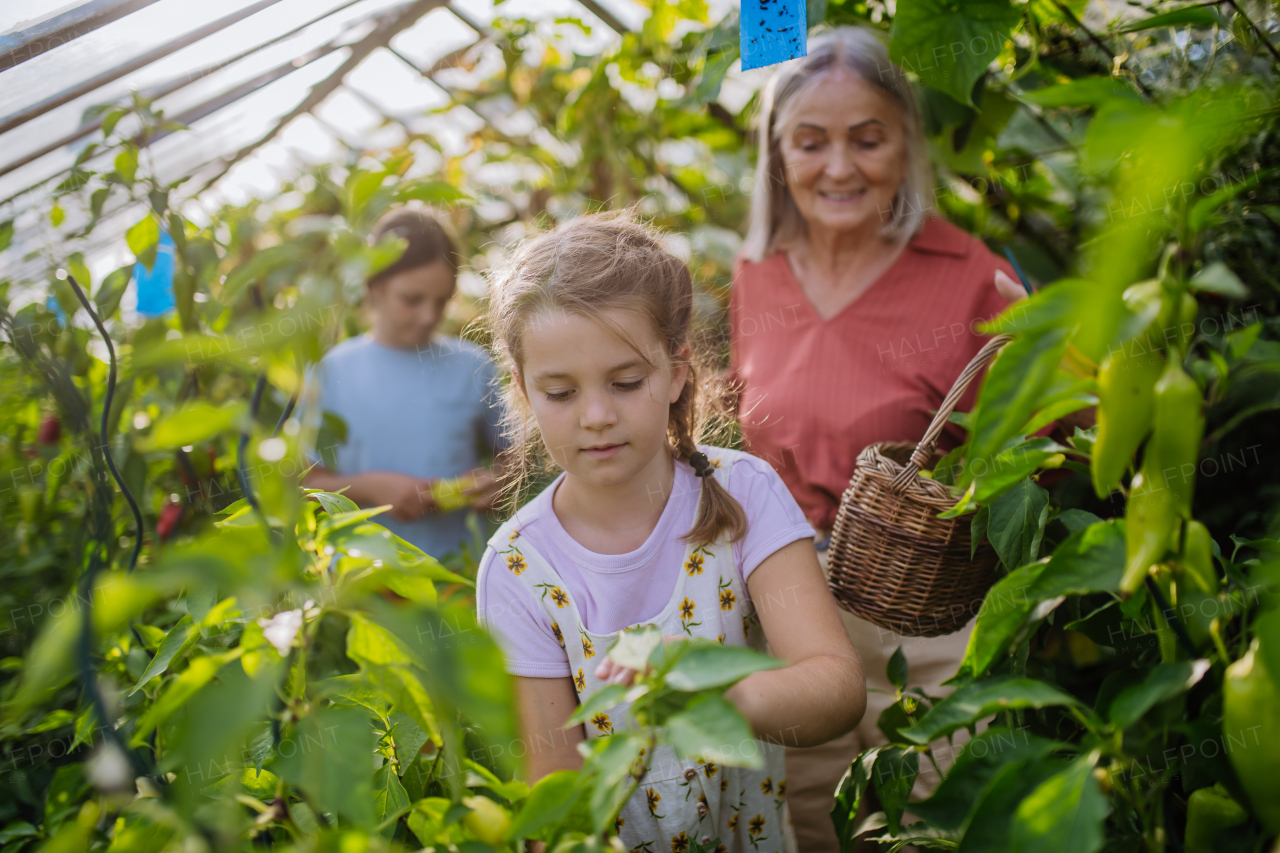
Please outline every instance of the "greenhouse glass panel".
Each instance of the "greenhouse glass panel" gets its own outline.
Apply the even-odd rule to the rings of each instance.
[[[251,5],[256,0],[225,0],[221,3],[192,4],[187,0],[160,0],[154,4],[53,49],[29,61],[0,73],[0,115],[8,114],[52,96],[66,88],[160,45],[185,32],[189,32],[226,15]]]
[[[415,63],[419,69],[426,70],[451,53],[476,42],[477,33],[450,11],[442,8],[434,10],[426,15],[415,25],[397,34],[391,41],[391,46],[401,55]]]
[[[449,96],[437,86],[424,79],[421,74],[386,49],[378,48],[348,75],[345,83],[371,101],[387,116],[397,118],[426,112],[446,106],[450,101]]]

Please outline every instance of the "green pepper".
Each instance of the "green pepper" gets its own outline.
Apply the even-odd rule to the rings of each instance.
[[[1260,640],[1255,637],[1245,655],[1226,669],[1223,687],[1223,730],[1227,753],[1257,817],[1271,835],[1280,834],[1280,703],[1280,689],[1265,668],[1260,650]]]
[[[1097,410],[1097,432],[1091,458],[1091,474],[1096,494],[1104,498],[1118,486],[1137,449],[1151,429],[1154,407],[1154,386],[1162,373],[1163,363],[1158,353],[1145,351],[1138,355],[1128,355],[1122,350],[1104,357],[1097,376],[1098,405]]]
[[[1210,787],[1198,789],[1191,794],[1188,800],[1186,829],[1184,842],[1186,853],[1213,853],[1213,843],[1223,831],[1246,821],[1249,815],[1229,794],[1220,783]]]
[[[1178,516],[1170,490],[1159,465],[1155,464],[1152,454],[1148,453],[1141,471],[1132,480],[1126,512],[1126,564],[1120,587],[1124,595],[1132,594],[1143,582],[1149,567],[1158,561],[1166,550]]]
[[[1184,577],[1191,581],[1199,591],[1209,595],[1216,595],[1219,590],[1219,581],[1213,559],[1213,544],[1211,535],[1205,525],[1195,520],[1190,520],[1184,525],[1183,548],[1180,562],[1185,570]]]
[[[1183,369],[1178,361],[1171,359],[1154,387],[1154,413],[1152,438],[1146,453],[1160,467],[1166,483],[1170,487],[1178,515],[1187,519],[1190,515],[1196,468],[1204,425],[1202,392],[1197,384]]]
[[[22,486],[19,492],[19,498],[22,520],[29,525],[36,524],[43,509],[44,493],[39,487],[32,485]]]
[[[1189,518],[1200,441],[1203,431],[1202,396],[1199,388],[1177,361],[1171,360],[1162,372],[1153,389],[1152,437],[1145,448],[1141,472],[1132,480],[1126,515],[1126,567],[1120,586],[1126,595],[1136,590],[1148,568],[1163,556],[1178,518]]]
[[[1206,527],[1198,521],[1190,520],[1184,524],[1182,551],[1175,565],[1175,593],[1171,600],[1177,605],[1177,613],[1185,625],[1192,640],[1197,647],[1203,647],[1211,638],[1210,631],[1213,619],[1219,609],[1216,601],[1219,585],[1212,554],[1212,539]]]

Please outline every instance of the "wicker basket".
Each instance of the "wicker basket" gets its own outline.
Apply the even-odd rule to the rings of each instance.
[[[960,630],[977,612],[986,593],[996,580],[996,554],[985,539],[971,557],[970,515],[945,520],[936,516],[955,504],[955,498],[944,484],[917,475],[922,468],[932,468],[942,456],[935,452],[936,441],[958,401],[973,380],[1011,338],[997,335],[984,346],[958,377],[919,444],[886,442],[870,445],[860,453],[850,485],[843,494],[831,536],[828,555],[829,585],[841,607],[879,626],[905,636],[940,636]]]

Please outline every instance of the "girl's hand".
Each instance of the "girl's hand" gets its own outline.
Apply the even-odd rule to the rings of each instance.
[[[605,660],[599,664],[595,672],[596,678],[611,684],[621,684],[625,686],[633,683],[637,675],[637,671],[629,667],[624,666],[615,662],[606,656]],[[664,643],[685,639],[682,635],[662,635]]]

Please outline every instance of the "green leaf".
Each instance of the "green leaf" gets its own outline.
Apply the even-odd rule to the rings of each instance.
[[[429,733],[411,716],[400,710],[390,716],[392,727],[390,733],[394,741],[396,756],[403,774],[406,769],[419,755],[423,747],[430,739]]]
[[[617,684],[612,684],[604,687],[595,692],[585,700],[581,702],[566,722],[566,726],[585,723],[598,713],[608,711],[623,700],[629,688],[625,685]]]
[[[977,473],[981,459],[990,467],[992,459],[1040,407],[1043,392],[1050,387],[1067,347],[1070,328],[1051,328],[1039,333],[1020,336],[1003,348],[987,372],[982,384],[970,439],[967,466],[959,484],[967,485]]]
[[[642,739],[630,733],[625,733],[595,739],[592,753],[584,764],[584,769],[593,773],[595,778],[590,799],[590,811],[595,832],[603,832],[611,828],[614,818],[628,797],[632,784],[631,766],[640,756],[640,750],[645,743]]]
[[[402,640],[391,631],[360,613],[351,613],[346,642],[347,655],[354,661],[366,667],[395,666],[414,664],[421,665],[422,661]]]
[[[25,730],[24,734],[36,734],[54,730],[72,724],[75,720],[75,715],[68,709],[57,709],[50,712],[34,726]]]
[[[1041,783],[1019,804],[1009,829],[1010,850],[1035,850],[1039,853],[1094,853],[1102,848],[1105,840],[1104,823],[1111,809],[1108,800],[1091,774],[1099,754],[1092,752],[1076,759],[1065,769]]]
[[[961,668],[979,677],[1010,644],[1039,602],[1063,596],[1117,591],[1124,566],[1125,545],[1122,527],[1114,522],[1098,522],[1074,533],[1061,543],[1047,562],[1022,566],[998,581],[986,595],[970,638]]]
[[[350,704],[366,708],[381,718],[387,716],[388,700],[383,691],[373,685],[362,672],[348,675],[335,676],[312,683],[316,696],[326,698],[336,703]]]
[[[509,835],[514,838],[539,838],[538,833],[543,829],[558,823],[569,814],[581,795],[579,784],[579,771],[561,770],[542,777],[532,788],[521,809],[515,817]]]
[[[698,697],[682,712],[667,719],[667,739],[681,758],[701,758],[727,766],[758,768],[763,766],[759,745],[747,720],[733,704],[720,696],[712,694]]]
[[[1000,496],[990,503],[987,536],[1005,567],[1012,570],[1035,559],[1035,555],[1042,532],[1041,522],[1049,505],[1049,493],[1028,478]]]
[[[1021,94],[1021,98],[1031,103],[1046,107],[1087,106],[1098,106],[1117,99],[1129,100],[1141,104],[1142,98],[1138,92],[1117,78],[1096,76],[1079,78],[1069,82]]]
[[[978,502],[988,502],[994,497],[1003,493],[1015,484],[1027,478],[1053,456],[1070,450],[1047,437],[1038,437],[1015,444],[996,455],[982,473],[976,476],[977,487],[972,499]],[[978,460],[979,464],[986,465],[985,460]]]
[[[1190,288],[1195,291],[1215,293],[1229,298],[1238,299],[1246,298],[1250,293],[1238,276],[1225,264],[1221,262],[1214,262],[1207,265],[1196,273],[1189,282]]]
[[[132,266],[117,269],[110,273],[97,288],[93,296],[99,317],[105,321],[114,315],[132,277]]]
[[[902,731],[902,736],[909,742],[923,745],[1001,711],[1062,705],[1079,708],[1085,707],[1076,699],[1040,680],[1009,676],[982,681],[960,688],[937,704],[917,725]]]
[[[281,756],[275,771],[289,783],[307,792],[321,811],[340,815],[360,827],[371,829],[376,825],[372,757],[378,740],[369,716],[364,710],[338,706],[314,710],[291,731],[290,738],[297,748],[290,757]]]
[[[1007,0],[967,0],[963,3],[940,0],[901,0],[894,15],[889,46],[891,59],[905,69],[918,75],[923,83],[946,93],[959,103],[972,105],[971,95],[974,85],[1001,51],[1021,17],[1020,11]]]
[[[919,753],[912,747],[888,746],[881,750],[875,764],[874,773],[877,796],[885,812],[890,833],[896,835],[902,831],[901,819],[908,806],[908,800],[918,774]]]
[[[487,768],[468,758],[463,758],[463,764],[467,771],[467,786],[472,788],[479,787],[487,787],[500,797],[512,801],[518,801],[524,799],[528,794],[530,789],[527,784],[519,780],[503,781],[495,774]]]
[[[255,253],[244,263],[227,276],[218,294],[219,300],[225,304],[230,305],[247,285],[293,265],[307,260],[308,246],[301,241],[289,241],[278,245],[269,247]],[[232,338],[232,348],[237,348]]]
[[[1042,600],[1063,595],[1081,595],[1098,592],[1118,592],[1120,578],[1123,572],[1125,549],[1123,527],[1119,522],[1112,521],[1098,522],[1072,534],[1057,547],[1049,561],[1028,592],[1028,597],[1034,600]]]
[[[330,516],[335,516],[350,512],[357,511],[360,507],[344,495],[325,492],[317,490],[308,490],[304,489],[304,493],[308,496],[316,499]]]
[[[1159,27],[1184,25],[1193,26],[1227,26],[1229,22],[1215,9],[1208,6],[1194,6],[1152,16],[1120,29],[1122,33],[1134,32]]]
[[[834,804],[830,814],[840,845],[841,851],[845,853],[851,848],[853,841],[853,832],[857,828],[856,821],[863,797],[872,784],[872,772],[879,752],[887,747],[879,746],[864,751],[857,756],[846,771],[838,784]]]
[[[1199,682],[1211,666],[1208,659],[1192,660],[1158,664],[1152,668],[1141,681],[1126,688],[1113,699],[1107,711],[1108,721],[1118,729],[1124,729],[1139,721],[1148,710],[1158,703],[1181,694]]]
[[[971,560],[975,558],[977,550],[987,535],[990,511],[988,506],[981,506],[972,516],[970,525],[971,545]]]
[[[964,853],[1005,853],[1012,849],[1009,845],[1009,830],[1017,807],[1041,782],[1068,766],[1067,760],[1052,755],[1037,759],[1011,763],[1000,768],[992,782],[983,790],[966,824],[962,846]]]
[[[113,132],[119,120],[125,116],[128,112],[123,108],[110,109],[103,117],[102,124],[102,131],[104,138],[110,136]]]
[[[961,746],[959,756],[928,800],[911,805],[911,811],[932,825],[946,829],[958,829],[963,825],[988,785],[1004,767],[1010,764],[1041,758],[1066,745],[1031,734],[1025,729],[1012,730],[1002,727],[990,727]]]
[[[2,829],[0,829],[0,844],[7,844],[15,839],[27,837],[34,837],[39,835],[39,831],[36,827],[29,823],[24,821],[17,821],[8,824]]]
[[[411,804],[407,792],[394,772],[390,763],[386,763],[375,772],[372,780],[374,811],[374,820],[379,824],[383,824],[389,819],[408,810]]]
[[[395,199],[398,204],[414,200],[422,201],[432,204],[473,201],[472,196],[464,191],[445,181],[423,180],[408,183],[396,188]]]
[[[909,672],[908,663],[900,645],[895,650],[887,663],[886,672],[889,682],[900,690],[905,689],[908,679]]]
[[[160,237],[159,225],[154,217],[149,214],[126,231],[126,244],[135,257],[139,257],[157,245]]]
[[[140,690],[152,679],[164,673],[175,656],[182,654],[194,644],[199,635],[199,631],[193,623],[190,615],[186,615],[166,634],[155,655],[128,695],[132,695]]]
[[[984,673],[1000,653],[1005,650],[1026,621],[1035,603],[1027,595],[1033,582],[1045,568],[1045,564],[1033,563],[1018,568],[999,580],[986,594],[969,638],[961,668],[976,677]]]
[[[11,243],[14,232],[14,223],[11,218],[10,220],[0,221],[0,251],[6,250]]]
[[[140,719],[135,730],[132,746],[142,745],[152,730],[190,700],[202,688],[209,683],[224,665],[240,657],[244,650],[237,648],[222,654],[202,656],[192,659],[185,670],[173,681]]]
[[[665,685],[678,691],[689,692],[729,686],[754,672],[782,667],[785,663],[747,647],[737,646],[725,646],[710,640],[695,639],[687,641],[688,647],[665,676]]]
[[[137,149],[130,145],[126,144],[117,155],[114,160],[114,168],[126,184],[130,184],[134,182],[138,165],[138,154]]]
[[[243,401],[234,401],[219,407],[199,399],[185,405],[154,426],[149,436],[137,442],[138,449],[144,452],[186,446],[205,441],[227,430],[243,427],[247,411],[247,403]]]
[[[55,204],[50,211],[50,223],[56,228],[60,226],[65,219],[65,212],[60,205]]]

